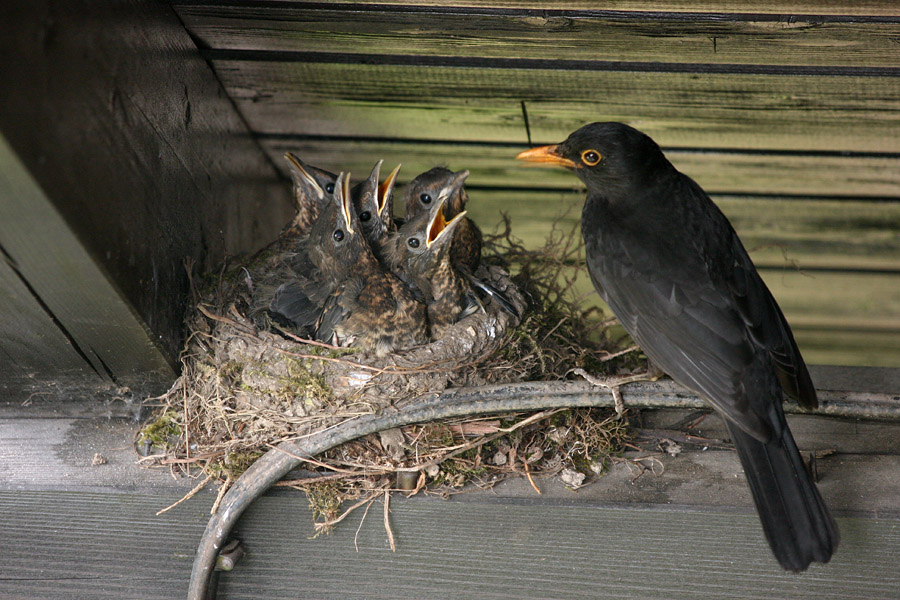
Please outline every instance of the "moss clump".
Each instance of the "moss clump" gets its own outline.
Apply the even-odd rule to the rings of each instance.
[[[331,390],[327,384],[324,376],[313,373],[309,370],[305,362],[298,359],[291,359],[287,361],[288,367],[288,376],[281,379],[283,386],[281,392],[285,399],[291,399],[299,395],[306,405],[319,406],[327,402],[332,396]]]
[[[304,488],[308,501],[310,510],[312,511],[314,520],[321,521],[326,523],[333,520],[338,516],[341,505],[345,495],[339,482],[329,481],[309,485]],[[330,527],[327,526],[318,528],[317,534],[330,531]]]
[[[178,414],[173,410],[166,410],[154,420],[143,427],[138,433],[135,444],[146,454],[154,454],[166,452],[180,444],[183,431]]]

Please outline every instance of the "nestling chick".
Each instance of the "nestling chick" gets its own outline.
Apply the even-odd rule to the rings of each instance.
[[[306,258],[314,268],[309,278],[299,274],[296,281],[282,286],[274,296],[271,308],[273,312],[284,314],[287,307],[304,307],[295,314],[301,317],[316,313],[315,323],[309,325],[316,339],[341,346],[353,346],[380,356],[427,342],[425,307],[398,278],[382,269],[364,236],[350,197],[349,177],[342,174],[337,180],[332,200],[313,225],[305,245]],[[295,315],[285,315],[301,327],[304,318],[294,319]]]
[[[469,174],[468,170],[455,173],[444,167],[437,166],[419,175],[410,182],[404,197],[408,220],[423,212],[427,212],[439,195],[441,190],[456,178],[460,178],[464,181]],[[480,263],[483,240],[481,231],[471,219],[466,216],[456,229],[450,250],[450,256],[454,266],[466,268],[469,273],[474,273]],[[452,219],[464,211],[469,197],[461,184],[446,200],[444,208],[445,218]]]
[[[465,219],[465,211],[461,212],[447,222],[444,210],[447,198],[457,191],[464,181],[464,177],[457,177],[450,185],[438,191],[435,199],[428,211],[423,211],[409,219],[391,239],[388,261],[390,266],[405,281],[420,291],[426,302],[430,333],[432,340],[440,338],[448,328],[462,318],[479,310],[480,305],[467,280],[453,265],[450,256],[450,248],[455,231]]]
[[[378,160],[368,179],[355,187],[352,194],[358,217],[365,236],[375,256],[382,263],[384,259],[389,233],[396,231],[396,226],[393,219],[393,191],[400,168],[400,164],[392,171],[384,182],[379,184],[380,168],[384,161]]]

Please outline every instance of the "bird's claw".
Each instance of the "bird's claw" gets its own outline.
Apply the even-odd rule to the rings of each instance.
[[[587,373],[583,368],[576,368],[573,372],[577,375],[581,376],[590,383],[597,386],[603,387],[609,390],[613,397],[617,418],[621,419],[625,413],[625,406],[623,397],[619,388],[622,384],[634,381],[633,377],[601,377]]]

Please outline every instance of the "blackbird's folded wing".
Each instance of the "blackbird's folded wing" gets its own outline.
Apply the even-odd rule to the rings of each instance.
[[[755,349],[746,334],[744,324],[736,311],[710,282],[698,281],[675,282],[663,277],[649,278],[633,271],[626,273],[613,271],[601,276],[592,269],[591,275],[618,319],[654,364],[676,380],[704,397],[742,429],[762,441],[768,440],[773,433],[765,412],[754,405],[757,398],[745,377],[753,361]]]
[[[767,349],[774,363],[778,378],[786,394],[806,408],[814,408],[818,405],[814,386],[785,317],[768,289],[763,282],[739,241],[735,236],[734,243],[735,267],[728,284],[739,313],[747,327],[748,332],[756,344]]]

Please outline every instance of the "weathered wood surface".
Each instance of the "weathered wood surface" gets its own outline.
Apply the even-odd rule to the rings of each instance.
[[[133,388],[138,393],[159,392],[174,375],[169,359],[149,338],[144,323],[137,319],[116,289],[63,220],[4,139],[0,135],[0,207],[4,216],[0,221],[0,296],[3,308],[0,312],[0,391],[27,400],[32,394],[51,395],[53,385],[78,381],[95,389]]]
[[[860,16],[871,16],[865,6],[844,6],[851,14],[824,19],[818,5],[807,14],[792,16],[753,14],[714,15],[717,7],[706,4],[703,14],[680,15],[662,12],[588,11],[569,8],[540,10],[486,3],[481,7],[466,7],[461,3],[417,7],[406,4],[359,6],[352,8],[300,2],[227,4],[203,3],[176,3],[179,15],[202,47],[244,50],[356,53],[361,55],[408,54],[427,56],[478,56],[496,58],[523,58],[712,64],[758,65],[765,64],[841,67],[898,67],[896,38],[900,35],[900,17],[861,21]]]
[[[0,38],[0,132],[109,283],[126,301],[118,307],[148,330],[139,345],[157,344],[173,365],[181,348],[183,315],[189,287],[185,259],[204,269],[216,269],[227,256],[256,249],[276,234],[288,216],[288,192],[268,160],[249,137],[247,128],[168,5],[134,0],[113,6],[43,0],[39,2],[4,2],[0,11],[5,33]],[[81,279],[78,284],[53,229],[38,228],[5,232],[0,242],[14,261],[40,268],[48,277],[32,283],[41,300],[62,320],[85,355],[102,357],[115,378],[123,375],[116,362],[125,363],[128,370],[154,372],[155,365],[142,362],[118,343],[127,335],[111,332],[94,338],[80,336],[78,325],[103,323],[109,330],[126,329],[101,295],[91,301],[92,281]],[[47,217],[35,209],[19,225],[33,227]],[[66,277],[50,277],[52,270]],[[29,279],[34,272],[21,271]]]
[[[487,492],[470,491],[449,502],[434,498],[392,499],[390,520],[399,549],[390,552],[383,527],[382,506],[377,502],[361,525],[362,509],[338,526],[333,534],[315,540],[306,498],[296,492],[270,492],[247,511],[235,531],[249,551],[236,570],[221,577],[220,597],[413,598],[546,598],[645,597],[794,598],[895,597],[900,590],[900,573],[893,567],[900,536],[899,424],[792,415],[788,417],[802,452],[820,451],[817,466],[823,496],[837,514],[843,541],[832,562],[799,575],[782,573],[765,544],[736,456],[721,442],[726,435],[720,421],[711,414],[689,430],[693,441],[685,441],[684,421],[697,421],[697,411],[644,411],[640,447],[586,487],[573,492],[554,480],[538,478],[539,496],[523,478],[508,481]],[[102,406],[88,398],[62,404],[36,400],[34,406],[0,403],[0,535],[5,542],[0,558],[0,598],[184,598],[194,553],[215,495],[210,489],[159,517],[154,513],[181,497],[196,482],[138,468],[130,444],[136,427],[132,407],[118,402]],[[814,377],[819,388],[883,391],[899,390],[895,370],[815,369]],[[658,439],[679,439],[683,451],[673,458],[657,450]],[[657,461],[655,472],[640,472],[633,461],[641,457]],[[107,465],[90,466],[94,452],[107,457]]]
[[[313,540],[309,508],[299,494],[268,494],[248,510],[237,532],[249,550],[235,571],[221,576],[220,598],[560,598],[695,598],[706,594],[719,598],[893,598],[900,588],[895,558],[899,530],[895,518],[837,517],[843,538],[838,553],[829,565],[813,567],[803,575],[785,574],[770,557],[755,515],[748,512],[696,510],[656,505],[646,508],[499,499],[467,497],[461,501],[392,500],[391,521],[399,549],[390,552],[382,524],[382,506],[377,502],[357,535],[358,518],[352,518],[331,535]],[[0,532],[4,536],[2,598],[122,598],[173,599],[185,596],[192,557],[213,498],[205,493],[164,516],[153,516],[159,505],[178,499],[174,493],[120,492],[116,493],[0,492]]]
[[[896,5],[890,0],[870,0],[849,4],[844,0],[825,0],[820,2],[815,0],[776,0],[751,6],[739,0],[676,0],[665,4],[666,11],[691,13],[714,16],[718,13],[746,13],[751,7],[753,13],[783,15],[787,23],[803,14],[870,16],[896,17]],[[616,3],[616,11],[599,11],[596,2],[588,0],[413,0],[406,2],[372,0],[363,0],[354,4],[367,4],[404,6],[413,5],[430,7],[434,6],[451,8],[462,7],[478,7],[492,9],[532,9],[536,11],[579,9],[596,13],[608,13],[624,11],[648,11],[654,14],[661,14],[659,3],[648,0],[628,0]],[[347,6],[345,0],[325,0],[325,4]],[[288,4],[295,0],[274,0]]]
[[[789,197],[839,199],[853,198],[900,202],[900,155],[812,152],[806,153],[752,152],[730,151],[726,148],[695,149],[667,147],[663,150],[676,167],[688,174],[712,195],[733,194],[775,195]],[[514,155],[526,148],[527,144],[483,142],[479,143],[451,142],[438,140],[362,139],[326,136],[261,135],[261,144],[286,179],[290,177],[284,153],[289,151],[331,170],[348,170],[360,177],[368,173],[377,156],[390,165],[403,163],[399,179],[403,182],[437,164],[446,164],[452,169],[470,169],[469,186],[506,188],[522,191],[533,189],[552,189],[569,190],[580,186],[570,173],[533,167],[513,160]]]
[[[547,143],[560,141],[570,132],[590,121],[625,121],[643,130],[663,146],[886,152],[900,152],[900,138],[888,133],[900,129],[900,99],[897,95],[899,78],[876,76],[789,76],[765,74],[678,72],[639,70],[613,63],[569,68],[549,62],[540,68],[534,65],[473,66],[444,59],[423,66],[418,58],[391,63],[371,56],[361,65],[357,56],[333,57],[331,62],[317,62],[314,53],[290,56],[208,50],[219,77],[255,132],[299,134],[526,143],[527,137],[522,105],[526,106],[532,141]]]

